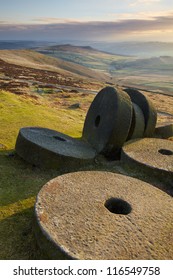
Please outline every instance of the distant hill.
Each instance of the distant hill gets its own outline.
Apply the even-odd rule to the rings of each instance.
[[[117,55],[124,56],[152,57],[150,56],[173,56],[173,42],[133,42],[110,42],[102,41],[104,42],[92,41],[69,41],[67,42],[63,41],[55,42],[39,41],[29,40],[31,41],[13,40],[0,41],[0,50],[3,49],[40,49],[40,51],[49,50],[49,51],[54,48],[58,51],[68,51],[81,53],[81,49],[83,53],[88,51],[93,52],[102,52]]]
[[[69,44],[66,44],[62,45],[58,45],[45,47],[36,49],[38,52],[54,57],[58,58],[84,66],[88,68],[97,70],[97,71],[109,73],[109,65],[114,61],[126,59],[126,57],[109,53],[104,51],[100,51],[90,46],[76,46]]]
[[[108,79],[108,78],[104,73],[100,73],[77,64],[65,61],[61,59],[50,57],[31,50],[0,50],[0,58],[10,63],[12,63],[18,65],[30,67],[37,69],[51,70],[52,71],[58,72],[62,74],[74,76],[80,76],[87,78],[91,78],[96,80],[100,80],[104,81]]]
[[[1,41],[0,39],[0,50],[21,49],[31,49],[40,47],[47,46],[54,44],[53,42],[39,41],[31,41],[13,40]]]
[[[116,70],[129,69],[133,70],[131,69],[138,70],[136,69],[142,70],[146,70],[149,72],[153,71],[157,71],[158,73],[159,69],[161,71],[167,70],[168,71],[173,71],[173,57],[169,56],[161,56],[159,57],[154,57],[143,59],[137,59],[129,61],[116,61],[111,64],[112,69]]]
[[[95,48],[105,51],[115,54],[143,57],[160,56],[173,56],[173,43],[171,42],[93,42],[92,45]]]
[[[45,51],[44,50],[50,51],[48,50],[53,51],[53,50],[56,51],[61,51],[81,53],[86,53],[90,52],[89,53],[93,52],[95,53],[101,52],[99,51],[90,46],[77,46],[69,44],[63,44],[61,45],[56,45],[40,48],[40,52],[41,50]],[[106,53],[104,51],[100,51],[102,52]]]

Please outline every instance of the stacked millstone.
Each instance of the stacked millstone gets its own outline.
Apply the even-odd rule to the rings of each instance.
[[[134,89],[125,89],[124,91],[110,87],[106,87],[99,92],[96,96],[91,105],[89,109],[85,120],[82,138],[92,145],[98,153],[102,153],[107,157],[116,159],[122,147],[126,141],[133,139],[147,137],[152,137],[154,134],[157,118],[157,114],[155,109],[150,100],[149,100],[140,92]]]
[[[82,139],[86,141],[91,144],[94,149],[99,153],[103,154],[108,157],[114,158],[117,154],[121,148],[128,137],[131,127],[133,116],[133,105],[130,98],[127,93],[119,89],[116,89],[112,87],[106,87],[99,92],[94,99],[88,111],[84,124]]]
[[[134,109],[133,116],[134,120],[132,122],[132,126],[133,136],[129,135],[128,139],[127,140],[135,138],[150,137],[152,137],[154,134],[157,118],[157,114],[156,110],[150,100],[140,92],[138,90],[129,88],[124,90],[129,96],[134,105],[133,108]],[[133,124],[134,121],[134,125]],[[133,129],[134,126],[134,130]]]

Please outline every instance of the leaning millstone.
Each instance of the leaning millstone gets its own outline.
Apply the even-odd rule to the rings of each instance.
[[[150,138],[144,138],[137,140],[132,140],[126,143],[122,149],[121,158],[126,163],[131,167],[137,168],[138,172],[144,171],[148,175],[153,177],[163,179],[161,180],[172,182],[173,186],[173,142],[164,139]]]
[[[66,174],[58,177],[48,182],[41,190],[37,196],[35,211],[36,216],[35,225],[36,238],[40,247],[47,258],[54,259],[78,259],[93,260],[97,259],[101,260],[106,259],[173,259],[173,233],[173,207],[172,198],[167,194],[147,183],[130,177],[108,172],[87,171]]]
[[[98,153],[102,153],[108,156],[113,157],[122,146],[124,143],[128,135],[131,123],[132,115],[132,104],[128,94],[118,89],[114,89],[113,87],[106,87],[99,92],[94,99],[87,113],[84,125],[83,132],[83,139],[87,140],[97,151]]]
[[[132,88],[128,88],[124,90],[130,97],[132,102],[138,105],[142,111],[144,116],[145,122],[144,137],[152,137],[154,133],[155,128],[157,119],[157,114],[156,110],[150,100],[140,92],[137,90]]]
[[[163,124],[156,127],[155,132],[155,136],[158,137],[165,139],[168,138],[173,137],[173,123],[168,123],[170,124]]]
[[[134,103],[132,103],[133,105],[133,113],[131,125],[128,137],[127,136],[127,140],[129,140],[137,138],[142,138],[144,133],[145,123],[144,116],[142,111],[139,106]]]
[[[17,139],[15,148],[18,155],[28,162],[35,165],[39,167],[51,168],[56,169],[76,168],[89,163],[93,162],[96,154],[95,150],[87,143],[73,138],[59,132],[45,128],[35,127],[27,127],[20,129]]]

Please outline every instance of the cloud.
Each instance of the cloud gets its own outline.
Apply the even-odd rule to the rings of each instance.
[[[6,21],[0,21],[0,24],[6,24],[8,22]]]
[[[42,17],[38,17],[40,18],[36,18],[32,20],[34,22],[44,24],[51,24],[60,23],[58,24],[65,23],[79,23],[82,21],[75,19],[76,20],[72,19],[68,18],[69,19],[63,18],[52,18]]]
[[[135,20],[133,19],[140,20],[142,19],[147,20],[152,20],[158,17],[168,17],[172,14],[171,13],[167,11],[154,12],[146,11],[148,12],[143,11],[145,12],[131,13],[123,13],[119,14],[115,13],[109,14],[109,18],[114,18],[114,19],[123,21],[124,20]]]
[[[17,39],[23,38],[27,39],[50,40],[58,41],[56,40],[98,40],[115,39],[122,38],[126,39],[126,36],[131,36],[142,33],[149,34],[154,33],[158,34],[162,32],[173,32],[173,12],[169,14],[158,14],[153,17],[144,18],[138,19],[140,18],[129,19],[127,18],[115,21],[92,21],[86,22],[72,21],[66,20],[62,22],[57,19],[57,23],[54,18],[43,19],[44,24],[24,24],[26,25],[16,24],[11,25],[9,24],[0,24],[0,38],[13,39],[14,37]],[[51,20],[55,20],[54,24]]]
[[[128,5],[131,6],[133,6],[144,5],[142,4],[147,5],[153,5],[153,4],[161,2],[161,0],[135,0],[137,1],[134,1]]]

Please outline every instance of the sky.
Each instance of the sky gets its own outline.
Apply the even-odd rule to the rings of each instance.
[[[156,41],[173,42],[173,0],[85,0],[31,0],[27,1],[21,0],[0,0],[0,40],[35,40],[52,41],[56,42],[64,40],[95,41],[106,41],[110,42],[129,41]]]

